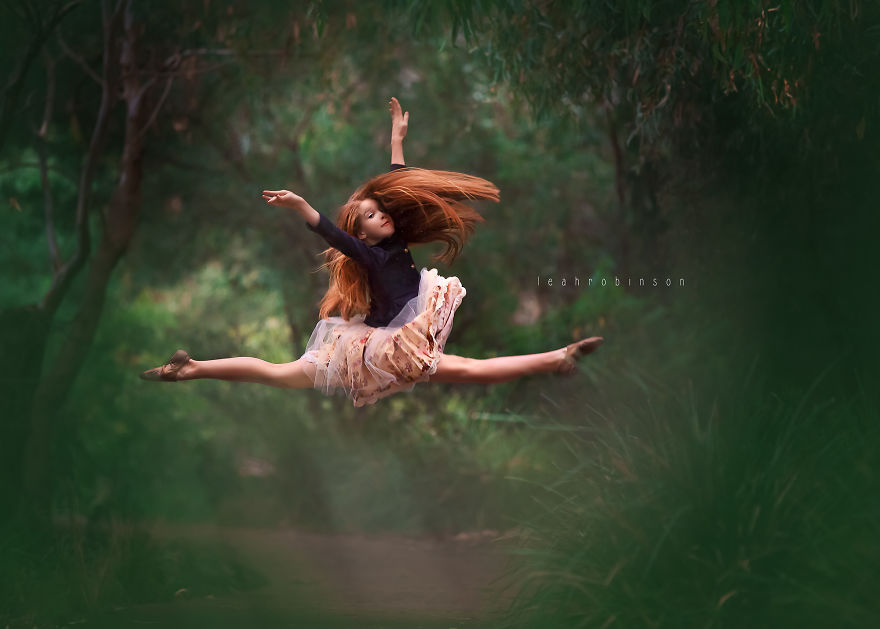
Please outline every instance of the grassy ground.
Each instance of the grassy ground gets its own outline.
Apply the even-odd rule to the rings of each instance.
[[[218,526],[158,524],[134,527],[117,523],[103,532],[108,538],[133,539],[148,532],[153,557],[129,549],[119,552],[116,565],[108,565],[103,591],[93,591],[92,605],[75,613],[64,607],[58,588],[35,613],[5,619],[8,627],[59,627],[73,624],[88,627],[122,627],[150,625],[165,627],[249,627],[254,626],[363,627],[482,627],[497,618],[507,599],[495,597],[490,584],[502,576],[505,562],[497,532],[476,532],[446,540],[395,535],[326,535],[288,529],[231,528]],[[68,586],[92,587],[98,582],[95,566],[83,582]],[[123,564],[137,555],[137,560],[128,566],[139,574],[123,575]],[[157,559],[166,565],[165,574],[155,572]],[[114,589],[122,585],[129,586],[125,593]]]

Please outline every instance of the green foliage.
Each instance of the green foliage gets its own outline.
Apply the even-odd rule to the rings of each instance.
[[[878,61],[877,3],[824,0],[772,2],[765,0],[707,2],[634,0],[625,2],[510,2],[446,3],[452,23],[460,26],[475,57],[484,59],[496,81],[510,85],[529,101],[538,117],[568,115],[590,126],[592,117],[580,112],[610,109],[620,121],[622,136],[642,161],[667,146],[677,155],[724,156],[727,168],[746,158],[760,166],[748,175],[753,178],[777,161],[811,159],[809,148],[821,144],[851,147],[864,139],[866,120],[877,120],[880,85],[871,69]],[[426,3],[412,3],[423,10],[427,13]],[[775,181],[770,174],[762,182]]]
[[[876,575],[878,519],[876,485],[871,469],[880,440],[875,409],[866,404],[867,398],[834,401],[823,396],[821,379],[797,398],[769,395],[764,383],[740,376],[727,381],[736,393],[737,403],[721,406],[687,396],[667,396],[653,386],[636,407],[589,421],[589,436],[575,441],[556,481],[544,487],[543,507],[525,527],[518,569],[511,576],[519,594],[505,627],[582,627],[654,625],[683,627],[800,626],[863,626],[872,624],[879,611],[869,589]],[[603,410],[611,399],[593,402]]]

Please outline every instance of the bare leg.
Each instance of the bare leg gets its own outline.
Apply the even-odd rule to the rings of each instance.
[[[302,359],[287,363],[272,363],[253,357],[235,357],[220,359],[199,361],[191,360],[179,370],[178,380],[206,379],[217,379],[244,382],[253,382],[281,388],[309,388],[313,387],[314,365]]]
[[[481,359],[468,358],[449,354],[441,354],[437,370],[430,378],[430,382],[481,383],[485,384],[498,383],[513,380],[530,374],[544,372],[556,372],[565,361],[566,347],[556,350],[542,353]],[[580,343],[584,344],[579,355],[584,355],[592,351],[601,344],[601,337],[593,337]]]

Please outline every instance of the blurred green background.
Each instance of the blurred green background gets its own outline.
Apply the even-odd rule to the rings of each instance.
[[[181,598],[207,601],[185,623],[223,624],[212,601],[257,595],[286,572],[197,536],[187,542],[155,534],[154,523],[249,532],[271,554],[275,531],[435,541],[438,562],[475,531],[506,540],[501,581],[484,585],[510,597],[489,614],[411,606],[407,620],[293,591],[290,600],[256,603],[227,626],[866,627],[880,622],[873,586],[879,576],[877,238],[880,6],[867,2],[5,2],[0,9],[1,622],[6,626],[122,625],[126,612],[150,604],[164,626],[182,626]],[[457,313],[446,351],[478,358],[545,351],[593,334],[606,343],[569,379],[540,376],[498,385],[419,384],[413,391],[354,409],[343,397],[212,380],[156,386],[137,375],[181,347],[198,359],[253,355],[276,363],[298,359],[315,324],[328,275],[317,270],[324,245],[292,212],[264,205],[261,189],[290,188],[330,217],[363,180],[388,169],[392,95],[411,113],[405,145],[407,165],[477,174],[498,184],[502,203],[477,205],[485,218],[455,264],[447,268],[431,258],[441,247],[426,245],[413,251],[417,265],[460,277],[468,293]]]

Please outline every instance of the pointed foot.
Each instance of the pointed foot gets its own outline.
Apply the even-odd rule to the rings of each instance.
[[[577,370],[577,360],[586,355],[591,353],[604,343],[604,337],[589,337],[568,345],[563,351],[563,355],[558,366],[556,373],[560,375],[571,375]]]
[[[174,353],[164,365],[147,370],[140,374],[140,379],[151,381],[164,381],[177,382],[181,368],[185,366],[191,359],[186,351],[179,349]]]

